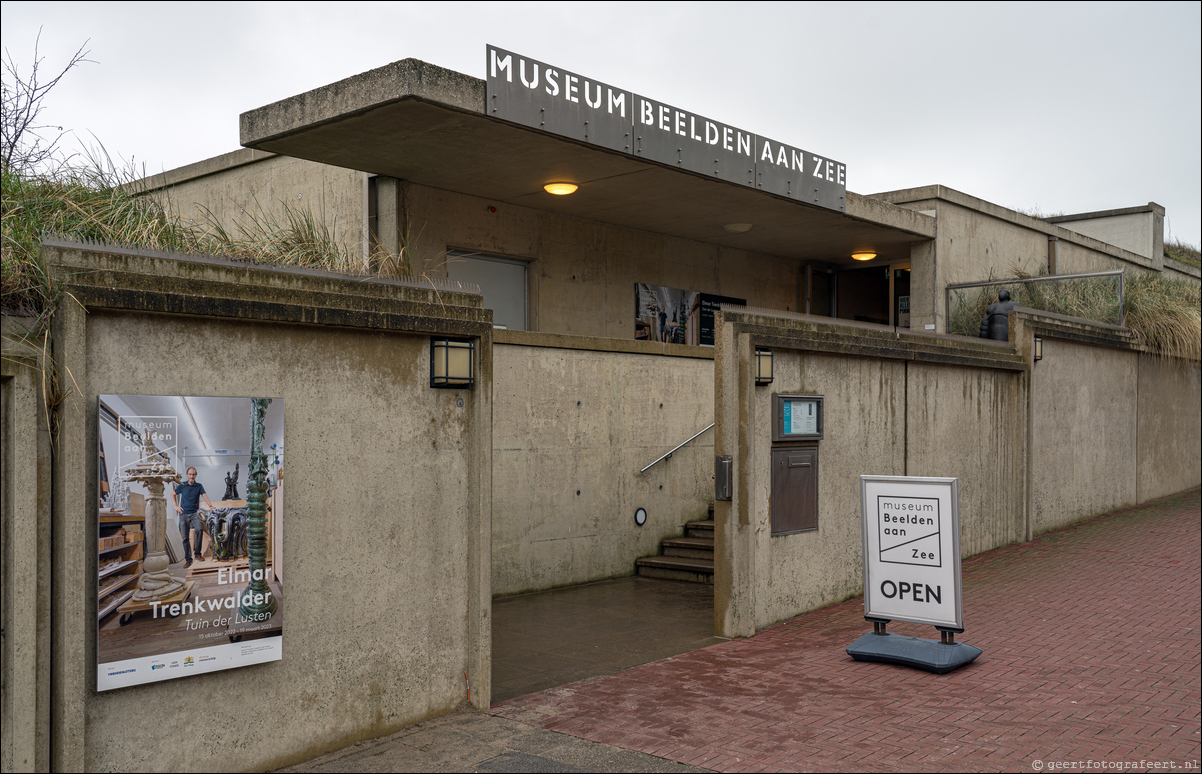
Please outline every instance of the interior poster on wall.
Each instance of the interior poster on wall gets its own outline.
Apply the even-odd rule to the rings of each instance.
[[[722,303],[744,305],[746,300],[672,288],[635,283],[635,339],[698,346],[713,346],[715,314]]]
[[[102,691],[282,659],[283,636],[282,541],[284,399],[280,398],[101,395],[99,399],[97,508],[98,524],[97,690]]]

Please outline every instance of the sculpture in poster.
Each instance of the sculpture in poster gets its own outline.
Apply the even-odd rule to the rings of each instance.
[[[131,514],[129,497],[130,493],[127,481],[124,476],[120,476],[112,484],[105,502],[106,506],[110,510],[119,512],[127,516]]]
[[[136,602],[146,602],[166,598],[184,589],[184,584],[170,575],[168,568],[169,561],[166,549],[166,500],[164,496],[164,484],[177,483],[183,479],[155,444],[152,435],[147,433],[143,441],[140,453],[140,459],[125,471],[125,479],[143,484],[148,491],[145,522],[147,556],[143,563],[143,573],[138,579],[138,588],[133,597]]]
[[[247,549],[252,580],[241,596],[240,613],[246,617],[274,614],[277,606],[275,595],[271,594],[266,575],[267,539],[267,482],[268,457],[263,451],[264,428],[267,407],[271,402],[271,398],[253,398],[250,416],[251,444],[251,456],[248,468]],[[260,602],[249,601],[256,599]]]
[[[236,462],[235,469],[232,473],[227,473],[225,477],[226,489],[222,500],[228,501],[239,499],[237,487],[239,464]]]

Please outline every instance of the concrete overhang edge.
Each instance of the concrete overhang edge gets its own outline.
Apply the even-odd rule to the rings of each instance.
[[[247,148],[255,149],[274,140],[364,114],[381,107],[406,100],[420,100],[443,108],[476,115],[485,120],[499,121],[486,114],[486,81],[415,59],[409,58],[240,114],[240,143]],[[932,240],[936,232],[935,218],[882,200],[848,191],[844,216],[852,219],[902,231]],[[614,152],[526,127],[519,127],[554,140],[579,145],[598,153]],[[765,192],[756,192],[806,207],[804,203]],[[689,171],[672,169],[679,174],[692,175]]]

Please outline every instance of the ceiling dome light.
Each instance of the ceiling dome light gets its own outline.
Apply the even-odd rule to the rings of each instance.
[[[752,228],[752,224],[748,223],[732,223],[724,225],[724,230],[730,233],[744,233],[748,231]]]
[[[566,182],[555,182],[544,185],[544,190],[555,195],[568,195],[574,193],[578,188],[577,184]]]
[[[857,252],[850,255],[854,260],[861,261],[869,261],[873,259],[878,255],[874,252]]]

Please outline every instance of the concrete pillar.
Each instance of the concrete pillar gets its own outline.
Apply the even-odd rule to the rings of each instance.
[[[49,480],[50,448],[39,384],[41,358],[24,345],[12,346],[24,331],[12,332],[6,319],[0,398],[3,407],[0,431],[3,441],[3,490],[2,495],[4,604],[2,609],[5,646],[2,666],[5,698],[1,719],[4,731],[0,745],[0,764],[5,771],[49,771],[49,589]]]
[[[53,357],[58,385],[50,388],[62,394],[52,480],[53,497],[52,518],[53,529],[52,568],[54,581],[52,607],[52,669],[50,769],[57,772],[86,771],[85,753],[87,721],[86,706],[93,684],[95,658],[97,566],[95,515],[99,461],[87,451],[96,448],[97,421],[95,400],[89,407],[86,359],[86,311],[78,304],[67,299],[58,305],[52,324]]]
[[[732,501],[715,501],[715,635],[726,637],[747,637],[755,634],[755,533],[752,517],[752,491],[754,406],[750,394],[754,371],[754,349],[750,335],[737,333],[734,323],[721,322],[715,334],[715,454],[732,456]]]
[[[404,229],[402,181],[392,177],[380,176],[376,178],[377,200],[377,236],[379,247],[392,256],[397,255]]]

